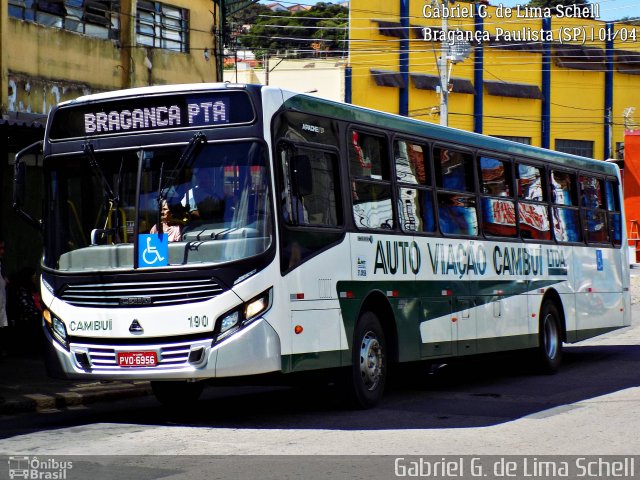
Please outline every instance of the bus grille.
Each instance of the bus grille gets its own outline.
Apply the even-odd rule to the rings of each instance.
[[[90,362],[92,371],[120,369],[117,363],[117,352],[125,350],[146,350],[155,351],[158,355],[158,368],[180,368],[189,365],[189,355],[191,350],[198,347],[205,348],[211,344],[211,339],[203,341],[189,342],[162,345],[121,347],[86,345],[80,344],[72,346],[72,351],[76,352],[81,351],[86,352]],[[139,367],[142,368],[152,368],[150,367]]]
[[[182,304],[199,302],[211,299],[222,293],[224,289],[210,277],[205,279],[195,279],[159,282],[138,282],[74,285],[66,286],[61,295],[61,299],[74,306],[124,308]]]

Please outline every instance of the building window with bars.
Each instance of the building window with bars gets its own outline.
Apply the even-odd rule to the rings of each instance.
[[[114,40],[118,38],[119,26],[119,0],[59,0],[55,1],[33,0],[9,0],[8,5],[9,17],[30,21],[46,26],[58,28],[99,38]]]
[[[531,145],[531,137],[517,136],[492,135],[493,137],[511,141],[528,145]]]
[[[164,49],[185,53],[189,51],[188,32],[189,14],[188,10],[156,2],[148,1],[138,1],[137,8],[136,30],[137,34],[136,39],[138,45]]]
[[[556,151],[590,158],[594,158],[594,152],[593,154],[594,145],[593,141],[572,140],[560,139],[556,139],[555,144],[555,149]]]

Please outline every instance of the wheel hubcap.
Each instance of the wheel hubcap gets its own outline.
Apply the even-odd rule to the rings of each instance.
[[[360,371],[362,380],[366,388],[370,391],[374,390],[378,385],[382,377],[382,370],[384,362],[384,358],[382,348],[380,343],[374,332],[368,331],[364,336],[360,348]]]
[[[556,357],[558,349],[559,341],[559,337],[557,328],[557,324],[554,319],[552,315],[548,314],[545,318],[544,323],[544,342],[545,352],[548,358],[553,359]]]

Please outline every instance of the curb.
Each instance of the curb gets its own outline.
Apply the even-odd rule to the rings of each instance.
[[[150,395],[152,391],[149,382],[134,382],[130,384],[117,383],[113,384],[97,385],[86,387],[86,391],[65,391],[48,394],[22,394],[15,398],[5,399],[0,398],[0,415],[64,409],[73,406],[86,405],[103,401],[140,397]]]

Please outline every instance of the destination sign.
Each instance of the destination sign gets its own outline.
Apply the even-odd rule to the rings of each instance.
[[[55,112],[50,129],[50,137],[55,140],[69,138],[88,137],[159,130],[187,128],[204,128],[252,122],[255,116],[249,97],[245,92],[199,92],[180,95],[166,95],[120,99],[63,107]]]

